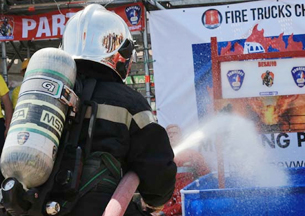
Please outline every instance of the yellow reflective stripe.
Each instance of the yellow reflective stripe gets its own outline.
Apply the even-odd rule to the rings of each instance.
[[[144,111],[140,112],[134,115],[133,118],[136,123],[140,128],[141,129],[145,127],[146,126],[151,123],[156,122],[156,120],[154,116],[151,111]]]
[[[129,130],[132,119],[136,122],[136,123],[141,129],[153,122],[156,122],[155,118],[151,111],[143,111],[136,114],[132,116],[128,111],[127,109],[121,107],[104,104],[99,104],[98,107],[97,115],[97,119],[102,119],[117,123],[125,124],[128,128]],[[91,112],[91,107],[89,107],[86,112],[86,118],[90,118]]]
[[[23,100],[18,102],[17,107],[20,105],[30,103],[30,104],[34,104],[43,106],[44,105],[51,108],[59,113],[63,118],[64,119],[65,119],[65,115],[64,115],[63,111],[56,106],[50,103],[40,100],[30,99],[32,100]]]
[[[132,116],[128,111],[127,109],[120,107],[109,105],[103,104],[99,104],[98,106],[97,117],[98,119],[102,119],[110,121],[117,123],[125,124],[128,128],[129,129],[131,123],[132,117]],[[86,114],[86,118],[90,118],[91,112],[91,108],[90,106],[87,110]]]

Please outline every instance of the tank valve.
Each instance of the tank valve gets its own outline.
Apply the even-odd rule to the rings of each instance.
[[[47,203],[46,206],[46,211],[48,215],[54,215],[58,214],[60,210],[60,206],[59,203],[58,203],[54,201],[51,201]]]

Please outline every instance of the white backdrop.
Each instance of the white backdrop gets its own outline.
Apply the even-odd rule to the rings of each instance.
[[[157,115],[159,123],[165,127],[170,124],[178,124],[185,133],[198,125],[207,113],[208,107],[212,104],[210,92],[207,90],[212,87],[210,52],[209,45],[211,37],[217,37],[219,49],[228,46],[229,42],[237,42],[243,48],[245,41],[255,42],[265,45],[265,52],[284,51],[289,48],[299,50],[303,50],[305,46],[305,4],[304,0],[266,0],[246,3],[207,7],[161,10],[151,12],[149,17],[152,47],[154,61],[154,72],[156,99]],[[282,40],[285,44],[279,49],[274,46],[263,44],[269,40],[269,42],[274,38]],[[218,15],[207,22],[208,10],[217,11]],[[294,159],[302,159],[305,152],[304,147],[299,155],[294,154]],[[290,144],[291,153],[300,152],[300,148],[292,148]],[[279,159],[292,159],[286,153]],[[230,48],[231,52],[238,50],[238,47]],[[214,20],[214,25],[206,26]],[[289,46],[293,41],[295,46]],[[255,30],[256,38],[252,35]],[[296,142],[294,138],[290,142]],[[305,64],[295,66],[305,66]],[[290,136],[295,137],[295,133]]]

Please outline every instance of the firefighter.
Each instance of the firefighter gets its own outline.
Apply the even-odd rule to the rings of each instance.
[[[91,77],[97,80],[93,93],[92,100],[98,104],[97,118],[91,153],[102,152],[110,153],[121,165],[123,175],[129,171],[133,171],[139,176],[140,182],[138,190],[145,202],[149,212],[162,209],[163,205],[170,199],[174,190],[176,170],[176,166],[173,160],[174,155],[165,129],[156,123],[150,107],[145,98],[139,93],[124,84],[123,80],[127,77],[131,65],[134,52],[133,40],[126,24],[118,15],[105,9],[102,5],[91,4],[71,18],[67,24],[63,36],[63,50],[69,53],[76,60],[78,76],[83,83]],[[101,216],[115,189],[103,186],[107,183],[101,179],[101,183],[96,186],[79,200],[70,215],[77,216]],[[131,202],[124,215],[151,215],[141,210],[136,204]],[[105,40],[110,35],[120,39],[113,43],[110,50]],[[89,120],[85,119],[83,127],[85,132],[88,128]],[[80,140],[81,145],[85,142],[86,134],[82,134]],[[84,175],[87,169],[85,165]]]

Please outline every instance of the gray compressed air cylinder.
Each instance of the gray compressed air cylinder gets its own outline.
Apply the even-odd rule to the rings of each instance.
[[[72,57],[62,50],[54,48],[45,48],[38,51],[32,56],[27,68],[23,82],[20,91],[19,96],[5,143],[1,157],[1,170],[4,177],[15,177],[27,188],[37,187],[45,182],[48,178],[52,171],[62,132],[68,109],[68,105],[61,102],[58,98],[61,94],[63,86],[65,85],[72,89],[75,83],[76,77],[76,66]]]

